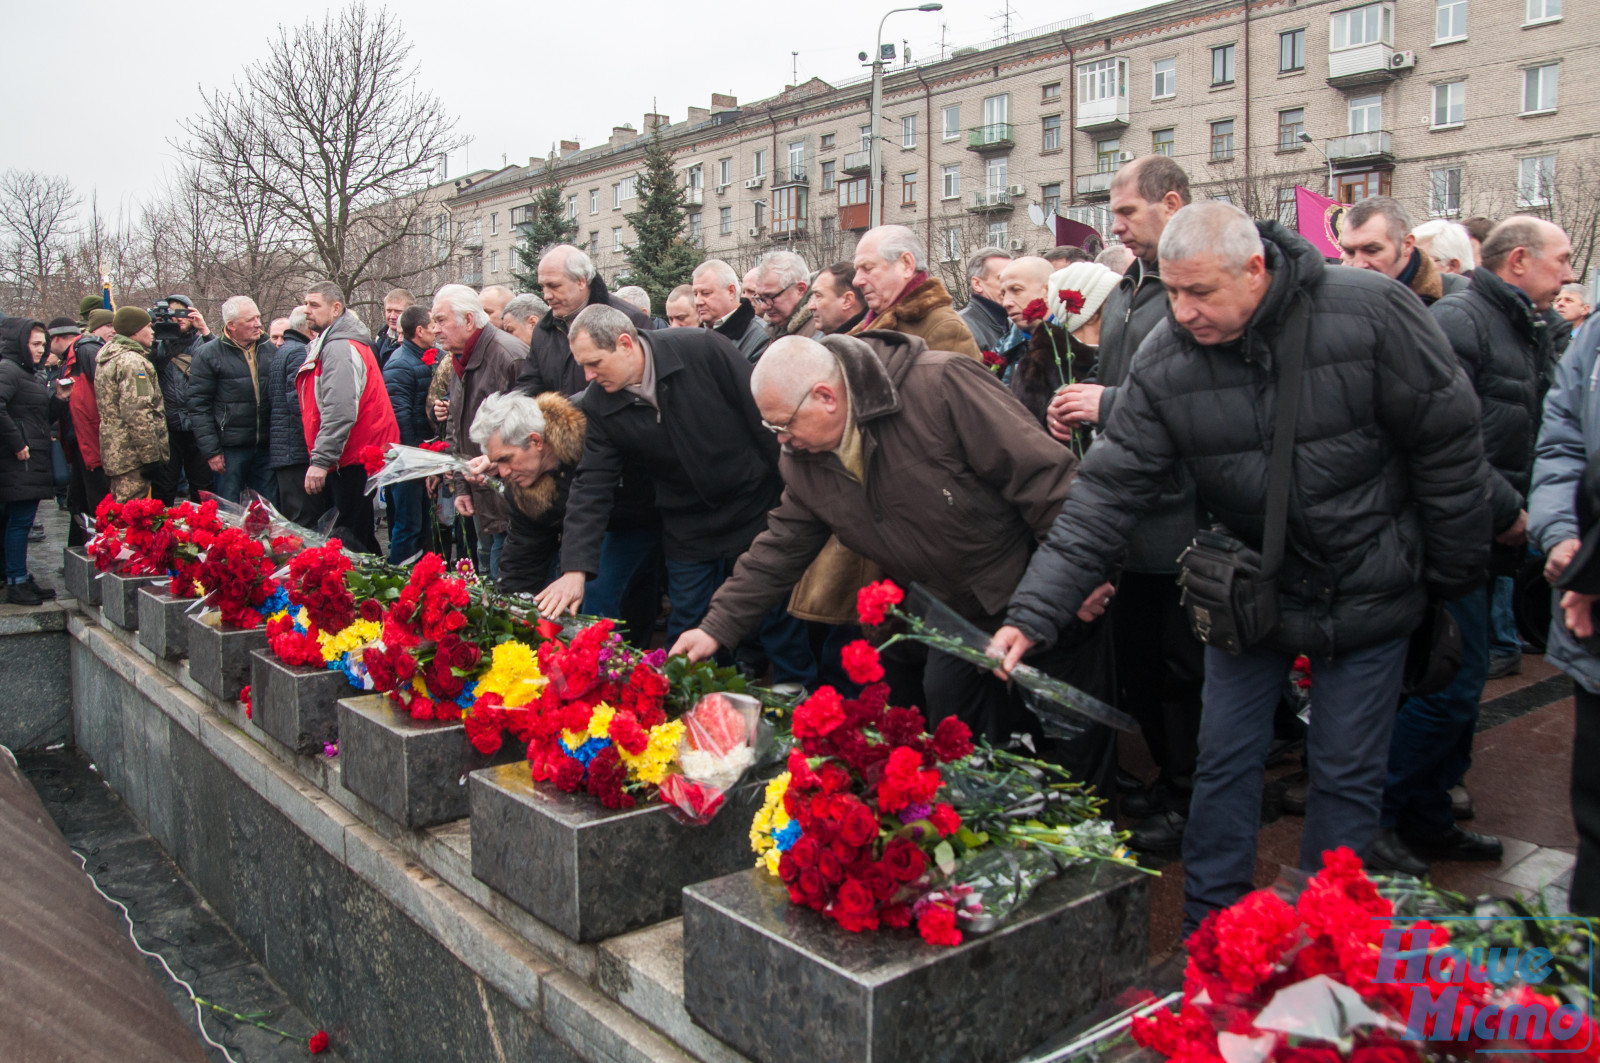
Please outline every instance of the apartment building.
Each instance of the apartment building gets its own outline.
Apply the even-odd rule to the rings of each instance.
[[[1184,164],[1199,195],[1230,199],[1255,215],[1293,223],[1293,187],[1300,184],[1347,202],[1378,193],[1395,195],[1420,218],[1543,209],[1557,221],[1596,214],[1600,187],[1600,26],[1571,9],[1576,0],[1177,0],[1128,15],[1037,31],[1008,42],[889,72],[881,117],[884,220],[915,226],[949,276],[970,249],[990,243],[1020,252],[1052,246],[1052,230],[1030,218],[1030,205],[1110,230],[1105,205],[1113,172],[1132,157],[1162,152]],[[518,231],[535,193],[552,179],[560,184],[584,245],[609,282],[623,274],[645,137],[658,129],[673,152],[687,192],[689,237],[741,270],[774,246],[792,248],[816,265],[848,257],[868,224],[869,84],[864,79],[837,86],[815,79],[749,105],[719,94],[678,122],[648,113],[640,129],[619,125],[604,145],[563,144],[553,166],[544,159],[465,181],[447,200],[469,283],[510,282]]]

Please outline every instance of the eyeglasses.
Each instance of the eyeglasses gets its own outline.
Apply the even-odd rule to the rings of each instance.
[[[767,306],[773,305],[782,295],[797,285],[798,281],[770,295],[758,293],[752,294],[752,303]]]
[[[791,413],[790,417],[781,425],[764,420],[760,421],[764,427],[775,434],[790,433],[793,420],[797,417],[800,410],[811,397],[812,392],[808,391],[802,398]]]

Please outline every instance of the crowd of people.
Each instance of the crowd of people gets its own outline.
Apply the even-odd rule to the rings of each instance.
[[[1578,755],[1600,747],[1600,645],[1586,610],[1600,595],[1592,522],[1600,513],[1600,403],[1592,383],[1600,343],[1561,228],[1534,217],[1414,223],[1397,200],[1372,196],[1345,212],[1337,265],[1297,234],[1217,201],[1194,201],[1180,165],[1156,155],[1123,166],[1110,185],[1114,246],[1095,257],[1075,247],[1024,257],[990,246],[970,255],[962,310],[930,268],[925,244],[903,225],[868,230],[851,260],[814,268],[793,251],[771,251],[742,277],[727,261],[707,259],[656,308],[642,288],[609,289],[581,248],[552,246],[537,261],[538,294],[446,284],[423,306],[402,288],[389,292],[374,336],[330,282],[309,285],[299,306],[267,325],[248,295],[224,301],[216,335],[188,297],[172,295],[162,316],[85,299],[80,321],[0,323],[0,432],[15,463],[0,476],[8,600],[31,605],[46,593],[26,571],[26,543],[36,507],[61,481],[77,519],[102,499],[258,492],[302,524],[328,523],[353,551],[384,552],[361,451],[443,438],[472,474],[392,485],[382,498],[389,560],[401,564],[428,548],[467,557],[507,591],[532,595],[542,612],[613,616],[642,645],[663,634],[670,652],[734,662],[780,689],[853,688],[839,651],[857,637],[856,591],[880,577],[921,588],[991,635],[992,675],[939,651],[897,643],[882,659],[896,701],[959,717],[992,742],[1023,738],[1120,803],[1140,850],[1183,854],[1188,927],[1250,890],[1268,754],[1303,737],[1306,773],[1283,797],[1306,818],[1301,864],[1348,844],[1380,869],[1424,875],[1430,859],[1500,860],[1500,840],[1461,825],[1474,811],[1463,784],[1485,681],[1521,667],[1510,578],[1536,562],[1565,594],[1550,657],[1578,680]],[[1112,731],[1098,722],[1046,726],[1007,676],[1022,659],[1135,717],[1160,774],[1141,781],[1118,768]],[[1581,847],[1572,910],[1600,912],[1600,786],[1573,775]],[[1298,657],[1310,662],[1309,725],[1284,693]],[[52,421],[69,469],[59,478],[50,467]]]

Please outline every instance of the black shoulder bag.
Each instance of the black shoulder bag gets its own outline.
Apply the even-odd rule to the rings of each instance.
[[[1295,436],[1298,420],[1309,315],[1302,296],[1284,333],[1287,341],[1277,355],[1278,402],[1269,462],[1266,506],[1261,553],[1220,529],[1201,530],[1179,559],[1181,603],[1197,640],[1235,655],[1267,638],[1278,626],[1280,618],[1277,582],[1284,556]]]

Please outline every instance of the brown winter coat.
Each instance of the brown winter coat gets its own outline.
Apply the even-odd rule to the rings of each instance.
[[[869,329],[895,331],[923,339],[930,350],[952,351],[969,355],[976,360],[981,360],[981,353],[966,323],[954,309],[952,298],[940,280],[931,277],[867,322],[857,325],[850,335],[859,335]]]
[[[482,450],[468,437],[472,420],[483,400],[491,393],[508,392],[513,389],[527,349],[512,336],[492,326],[485,326],[478,337],[460,377],[450,370],[449,381],[450,411],[446,428],[446,437],[457,455],[466,458],[478,456]],[[507,531],[510,511],[502,495],[487,485],[470,485],[470,492],[477,522],[482,533],[495,535]]]
[[[863,483],[848,475],[836,454],[783,450],[779,467],[786,488],[765,529],[738,561],[732,576],[716,593],[702,627],[723,645],[735,645],[773,604],[783,600],[833,534],[846,547],[880,566],[887,576],[903,586],[916,581],[963,614],[973,618],[1001,613],[1020,579],[1037,542],[1048,533],[1076,469],[1076,461],[978,361],[951,352],[930,350],[920,338],[872,329],[857,337],[829,336],[819,340],[841,360],[862,441]]]

